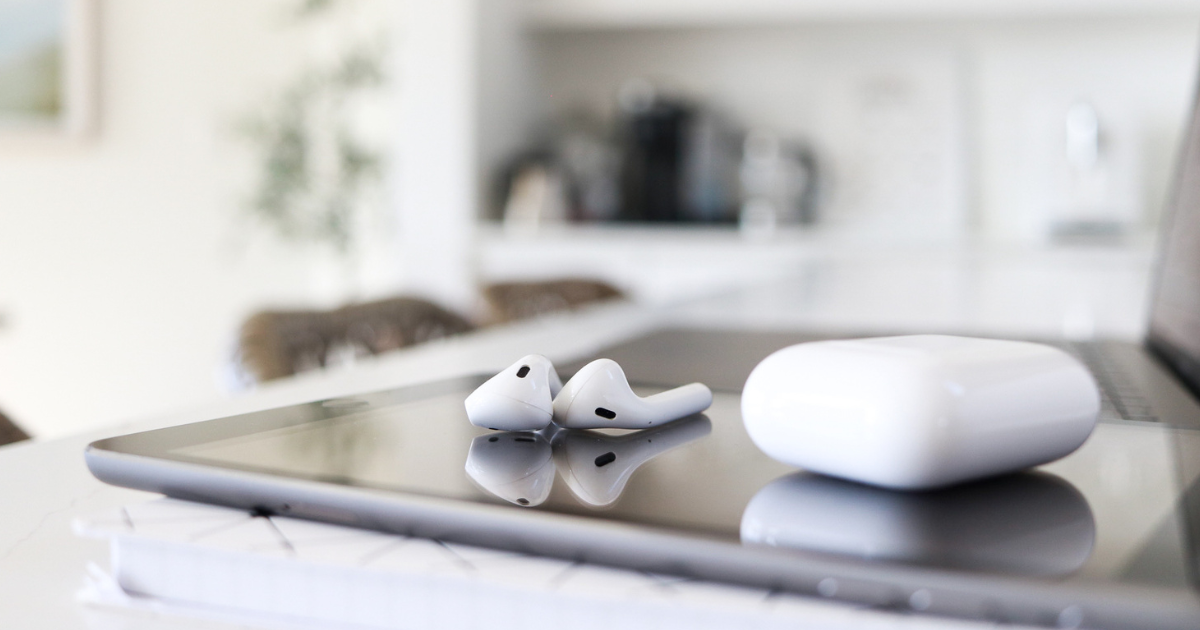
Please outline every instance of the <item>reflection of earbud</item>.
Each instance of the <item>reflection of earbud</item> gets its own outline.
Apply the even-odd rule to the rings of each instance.
[[[559,471],[572,493],[581,501],[599,507],[611,505],[621,494],[634,471],[649,460],[677,447],[711,433],[711,421],[701,415],[658,427],[617,436],[608,435],[592,431],[564,430],[554,436],[554,457]]]
[[[573,494],[581,501],[593,506],[606,507],[617,500],[634,471],[651,459],[710,433],[712,424],[707,417],[698,416],[650,429],[614,436],[591,431],[550,428],[545,432],[498,432],[475,437],[471,444],[465,466],[468,476],[486,491],[512,503],[524,506],[538,506],[549,498],[556,468]]]
[[[617,428],[642,429],[659,425],[703,411],[712,404],[712,393],[704,384],[694,383],[643,398],[638,397],[632,390],[620,366],[610,359],[599,359],[588,364],[571,378],[553,401],[553,416],[556,423],[569,428]]]
[[[472,441],[466,461],[466,473],[487,491],[510,502],[524,506],[535,506],[544,502],[549,495],[553,483],[555,471],[551,446],[544,437],[536,433],[501,432],[479,436]]]
[[[1068,482],[1046,473],[1022,473],[932,492],[904,493],[806,473],[796,473],[774,480],[759,491],[746,506],[741,523],[742,542],[850,555],[938,567],[1043,576],[1066,575],[1079,569],[1091,555],[1096,533],[1093,515],[1085,498]]]
[[[551,422],[553,415],[553,400],[563,387],[562,382],[550,361],[541,355],[528,355],[484,383],[466,398],[465,405],[468,418],[473,425],[499,430],[518,431],[529,431],[543,428]]]

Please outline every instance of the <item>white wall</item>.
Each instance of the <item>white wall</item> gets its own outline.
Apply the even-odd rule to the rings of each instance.
[[[465,311],[478,310],[476,226],[490,200],[492,179],[501,165],[535,138],[542,112],[534,87],[530,49],[520,0],[407,0],[403,44],[400,51],[401,117],[398,146],[401,155],[395,166],[395,210],[400,222],[398,251],[401,289]]]
[[[1047,210],[1039,198],[1039,170],[1049,169],[1042,157],[1048,150],[1060,149],[1061,143],[1048,148],[1044,143],[1061,141],[1064,112],[1073,99],[1087,98],[1107,120],[1108,144],[1123,142],[1141,164],[1138,173],[1143,225],[1153,227],[1164,206],[1180,139],[1191,107],[1200,56],[1200,19],[1193,14],[1171,17],[1056,20],[1002,23],[978,31],[971,39],[973,64],[972,97],[976,114],[977,169],[980,175],[977,205],[981,226],[987,234],[1007,239],[1026,238],[1037,229],[1038,218]]]
[[[401,289],[463,310],[475,303],[471,248],[478,197],[477,158],[478,146],[476,101],[479,65],[477,43],[481,17],[480,4],[483,0],[409,0],[405,3],[407,24],[398,61],[401,89],[398,140],[399,155],[395,167],[395,201],[399,227],[397,254]]]
[[[291,2],[244,2],[237,0],[107,0],[101,5],[100,106],[98,132],[93,138],[63,142],[0,138],[0,308],[8,324],[0,330],[0,408],[39,437],[51,437],[196,403],[221,395],[218,375],[241,319],[252,310],[270,305],[298,305],[331,299],[330,260],[318,253],[283,246],[239,219],[240,205],[250,189],[251,156],[232,130],[234,119],[257,106],[300,65],[334,45],[325,34],[289,27]]]

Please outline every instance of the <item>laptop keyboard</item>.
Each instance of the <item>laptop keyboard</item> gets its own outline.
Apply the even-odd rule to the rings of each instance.
[[[696,381],[704,382],[715,390],[738,392],[753,368],[764,358],[779,348],[798,343],[835,338],[848,338],[858,336],[844,333],[815,334],[807,331],[779,332],[690,329],[662,329],[605,349],[595,356],[606,356],[621,364],[632,383],[670,387]],[[1085,364],[1094,375],[1102,394],[1102,419],[1160,423],[1146,399],[1109,353],[1110,349],[1103,342],[1070,342],[1036,339],[1040,343],[1055,346],[1073,355]],[[565,377],[585,365],[586,361],[560,366],[559,373]],[[713,361],[711,357],[720,357],[721,361]]]
[[[1078,342],[1057,345],[1083,362],[1093,374],[1101,391],[1102,401],[1101,417],[1140,422],[1160,422],[1159,418],[1154,414],[1149,402],[1134,383],[1099,343]]]

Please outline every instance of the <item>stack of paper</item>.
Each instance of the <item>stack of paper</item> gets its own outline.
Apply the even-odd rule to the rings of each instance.
[[[111,539],[111,575],[94,567],[83,598],[93,603],[153,609],[268,626],[389,628],[505,629],[626,628],[880,628],[981,629],[991,625],[862,609],[833,602],[746,588],[610,568],[272,516],[160,498],[75,522],[79,535]]]

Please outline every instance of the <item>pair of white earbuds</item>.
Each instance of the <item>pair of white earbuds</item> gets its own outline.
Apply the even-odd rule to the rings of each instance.
[[[532,431],[543,429],[552,422],[567,428],[611,428],[642,429],[659,425],[703,411],[712,404],[712,391],[703,384],[693,383],[643,398],[633,392],[620,365],[609,359],[599,359],[586,365],[564,385],[550,361],[542,355],[528,355],[484,383],[466,398],[465,405],[469,421],[474,425],[495,430]]]

